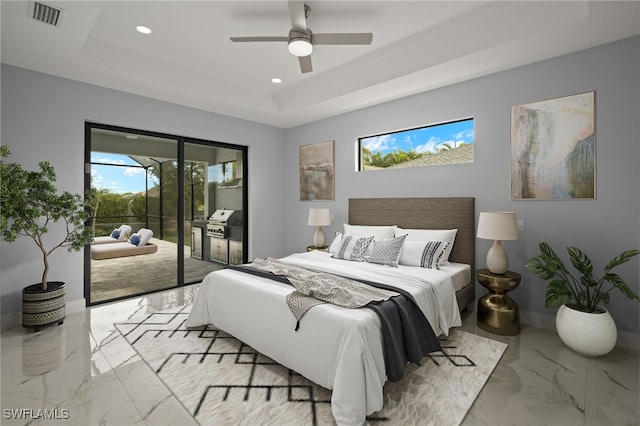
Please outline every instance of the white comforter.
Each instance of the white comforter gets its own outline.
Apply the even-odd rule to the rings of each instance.
[[[371,309],[348,309],[328,304],[319,305],[309,310],[301,320],[299,330],[295,331],[296,321],[285,300],[287,294],[294,290],[291,286],[233,270],[226,269],[210,273],[204,280],[197,295],[187,322],[189,327],[211,324],[232,335],[260,352],[321,386],[332,390],[332,413],[338,425],[363,425],[367,415],[381,409],[383,404],[383,385],[386,380],[380,320]],[[412,267],[391,268],[387,266],[333,259],[329,253],[314,251],[287,256],[281,260],[346,276],[391,284],[409,291],[430,323],[436,335],[448,334],[449,328],[462,324],[450,275],[444,271]]]

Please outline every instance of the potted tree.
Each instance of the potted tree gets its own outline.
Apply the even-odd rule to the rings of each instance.
[[[56,177],[54,169],[47,161],[39,162],[39,171],[28,171],[16,162],[6,162],[5,158],[11,154],[6,144],[0,147],[0,226],[3,241],[13,242],[20,236],[32,238],[41,253],[44,266],[40,282],[23,288],[22,317],[23,326],[37,331],[42,327],[54,324],[62,324],[66,315],[66,297],[65,282],[48,281],[49,257],[53,251],[63,247],[71,251],[78,251],[91,242],[93,235],[92,227],[84,226],[89,217],[89,198],[65,191],[59,194],[55,185]],[[53,224],[60,221],[64,222],[64,231],[61,238],[51,242],[45,235]]]
[[[593,277],[593,265],[587,254],[575,247],[568,247],[567,251],[572,265],[579,272],[580,276],[574,276],[546,242],[539,243],[540,254],[528,260],[525,264],[525,268],[544,280],[549,280],[545,296],[545,307],[553,309],[559,308],[556,318],[556,326],[560,339],[573,350],[587,356],[599,356],[610,352],[616,344],[617,332],[614,320],[604,305],[610,302],[610,292],[616,289],[630,299],[640,301],[640,296],[633,291],[620,276],[612,271],[615,267],[625,263],[640,253],[640,250],[626,250],[606,264],[602,275],[598,280]],[[608,289],[603,287],[608,283]]]

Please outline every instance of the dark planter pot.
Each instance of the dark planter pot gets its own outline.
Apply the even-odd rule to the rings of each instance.
[[[23,288],[22,295],[22,322],[24,328],[33,328],[36,333],[43,327],[56,324],[60,325],[63,324],[66,313],[66,290],[64,282],[51,281],[47,283],[47,289],[43,291],[41,283],[31,285]]]

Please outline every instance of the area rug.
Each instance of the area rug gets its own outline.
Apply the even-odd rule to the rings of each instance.
[[[139,322],[116,323],[116,327],[168,388],[201,425],[334,425],[330,404],[331,392],[317,385],[259,353],[226,333],[211,327],[195,330],[184,327],[191,305],[151,314]],[[369,425],[455,425],[460,424],[506,349],[506,344],[454,329],[449,336],[440,340],[443,349],[424,358],[419,365],[410,364],[402,381],[385,384],[383,409],[367,418]]]

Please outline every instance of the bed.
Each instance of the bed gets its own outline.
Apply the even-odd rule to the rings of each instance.
[[[365,423],[366,416],[382,409],[383,387],[387,379],[380,318],[370,309],[348,309],[330,304],[322,304],[307,311],[296,330],[296,321],[286,301],[287,295],[292,292],[292,286],[230,269],[225,269],[210,274],[204,279],[192,307],[186,326],[195,327],[211,324],[237,338],[260,352],[321,386],[332,390],[331,408],[334,418],[339,425],[360,425]],[[382,265],[333,259],[330,253],[317,251],[293,254],[279,260],[289,263],[350,277],[392,282],[412,294],[436,335],[448,334],[450,328],[461,325],[461,311],[472,305],[474,298],[473,274],[475,235],[474,198],[388,198],[384,199],[349,199],[349,223],[353,225],[394,225],[408,229],[458,229],[450,257],[452,271],[400,266],[396,268]]]

